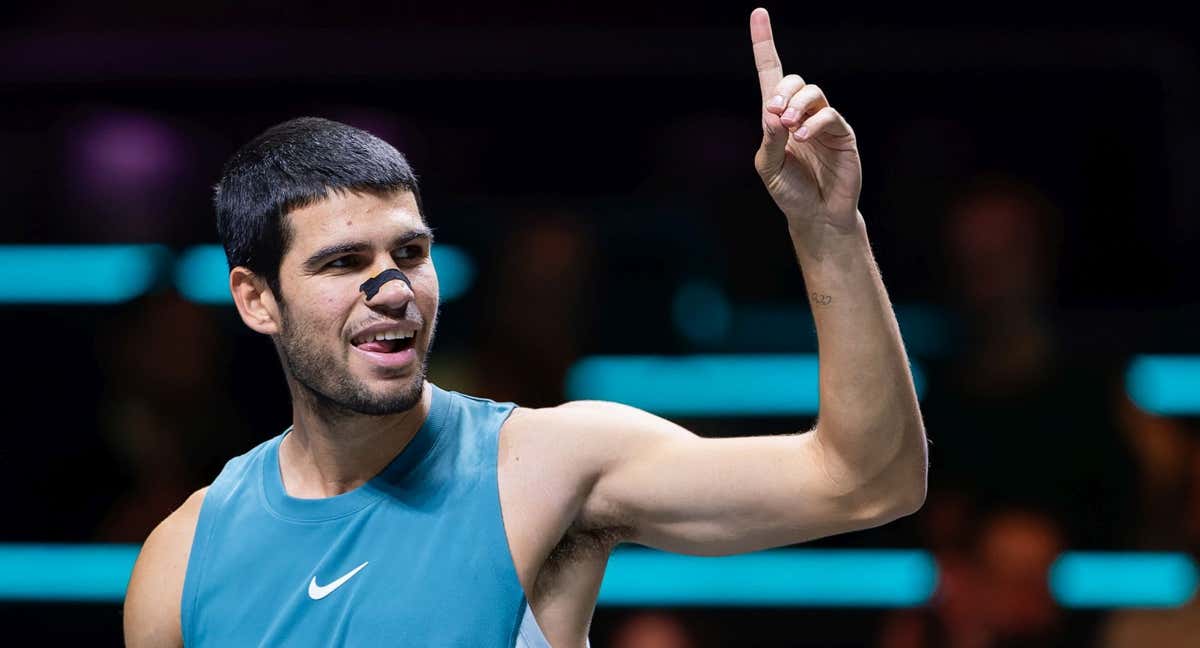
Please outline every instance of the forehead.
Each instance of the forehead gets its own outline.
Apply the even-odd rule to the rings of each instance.
[[[313,249],[336,239],[387,237],[399,232],[424,227],[413,192],[404,191],[382,196],[360,192],[330,192],[328,198],[290,212],[287,217],[291,236],[290,252],[300,252]]]

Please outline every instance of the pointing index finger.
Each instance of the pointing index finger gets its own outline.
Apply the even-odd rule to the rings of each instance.
[[[766,9],[760,7],[753,11],[750,18],[750,29],[755,61],[758,72],[760,87],[764,101],[768,99],[783,76],[781,63],[775,48],[769,15]]]

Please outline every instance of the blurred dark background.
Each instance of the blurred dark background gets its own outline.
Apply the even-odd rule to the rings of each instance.
[[[443,387],[533,406],[562,402],[564,374],[577,359],[594,354],[815,352],[815,340],[804,334],[805,292],[783,221],[753,170],[760,102],[747,29],[751,4],[376,3],[346,2],[16,3],[0,9],[0,244],[155,242],[177,250],[217,242],[210,193],[226,157],[265,127],[295,116],[318,115],[366,128],[406,153],[421,178],[426,214],[439,239],[467,252],[477,270],[467,294],[444,305],[429,377]],[[1045,591],[1045,568],[1065,549],[1180,550],[1200,549],[1200,455],[1194,419],[1145,412],[1126,397],[1124,368],[1135,354],[1200,354],[1200,299],[1195,288],[1200,199],[1198,23],[1139,4],[1110,10],[1030,4],[957,6],[769,4],[784,69],[819,85],[856,130],[865,173],[860,207],[911,354],[927,371],[923,410],[931,446],[930,498],[922,512],[885,527],[812,543],[832,547],[923,547],[936,553],[944,579],[933,604],[913,610],[775,609],[597,610],[591,644],[629,648],[705,646],[919,646],[1182,645],[1200,610],[1066,612]],[[121,305],[0,306],[0,330],[9,341],[0,542],[138,542],[193,490],[212,481],[225,460],[282,431],[291,422],[286,387],[271,345],[244,327],[231,306],[195,304],[166,286]],[[1,603],[1,622],[41,644],[120,645],[119,605]],[[730,305],[729,325],[714,332],[680,330],[671,309],[681,291],[698,285]],[[810,426],[812,419],[752,417],[678,420],[704,435],[782,433]]]

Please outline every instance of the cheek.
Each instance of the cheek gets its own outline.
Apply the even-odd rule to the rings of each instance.
[[[438,276],[432,264],[426,264],[408,275],[413,284],[413,288],[422,313],[425,317],[431,317],[438,305],[440,288]]]
[[[351,307],[352,303],[360,296],[358,289],[359,281],[336,281],[320,287],[319,291],[315,292],[312,297],[311,303],[318,304],[321,312],[316,316],[329,319],[336,317],[337,313],[341,312]]]
[[[330,289],[308,295],[307,303],[308,307],[299,312],[295,310],[291,313],[291,322],[296,333],[312,344],[324,346],[335,344],[342,330],[341,314],[348,308],[348,301],[353,295],[348,296],[335,289]]]

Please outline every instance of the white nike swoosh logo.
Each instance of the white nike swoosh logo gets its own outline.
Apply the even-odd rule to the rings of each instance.
[[[341,586],[366,566],[369,562],[365,562],[360,565],[336,580],[324,586],[318,585],[315,576],[311,579],[308,589],[308,594],[312,600],[318,600],[323,599]]]

